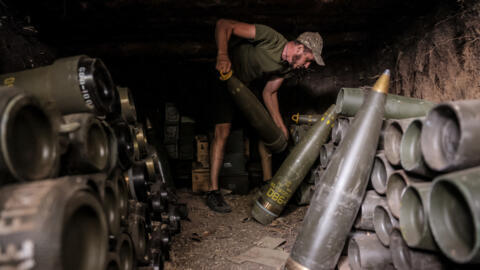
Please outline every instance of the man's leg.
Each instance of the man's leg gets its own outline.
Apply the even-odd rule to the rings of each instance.
[[[225,201],[222,194],[220,192],[218,184],[218,179],[224,156],[226,143],[230,132],[231,124],[229,123],[221,123],[215,125],[214,138],[211,144],[210,153],[210,179],[211,183],[210,190],[207,195],[207,206],[213,211],[226,213],[227,212],[231,212],[231,208]]]
[[[264,145],[263,141],[259,140],[258,146],[259,154],[261,159],[261,163],[263,175],[263,181],[267,181],[272,179],[272,154],[268,148]]]
[[[218,178],[222,164],[224,156],[226,143],[230,132],[231,127],[231,123],[221,123],[215,125],[214,136],[213,140],[211,144],[210,153],[210,184],[211,182],[210,190],[219,190],[218,183]]]

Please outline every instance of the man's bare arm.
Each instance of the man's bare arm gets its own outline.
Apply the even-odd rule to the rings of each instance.
[[[249,24],[232,20],[225,19],[221,19],[216,22],[215,36],[217,47],[217,60],[216,69],[222,73],[226,73],[230,71],[231,67],[231,62],[228,55],[228,43],[232,34],[247,39],[255,39],[255,27],[253,24]]]
[[[288,131],[284,123],[280,113],[278,99],[278,91],[284,80],[284,78],[276,78],[269,80],[266,84],[262,94],[264,102],[273,120],[277,126],[281,129],[287,139],[288,137]]]

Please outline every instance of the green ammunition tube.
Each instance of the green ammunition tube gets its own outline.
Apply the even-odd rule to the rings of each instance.
[[[63,117],[64,121],[68,124],[73,123],[80,123],[80,128],[68,134],[69,144],[68,151],[62,158],[65,162],[65,167],[68,173],[72,172],[75,173],[91,173],[105,171],[109,168],[110,162],[109,140],[102,124],[93,114],[85,113],[81,113],[77,114],[70,114]]]
[[[387,160],[383,151],[379,151],[376,155],[370,177],[370,181],[372,186],[378,194],[385,194],[387,187],[387,181],[390,176],[395,172],[394,170]]]
[[[30,94],[35,96],[49,107],[55,108],[63,114],[69,114],[87,112],[99,115],[106,115],[113,111],[118,101],[117,93],[109,72],[101,60],[83,55],[57,59],[52,65],[18,72],[0,75],[0,81],[4,85],[21,87]]]
[[[399,119],[417,117],[425,116],[431,108],[435,107],[435,103],[425,100],[390,94],[388,93],[385,104],[385,113],[384,117],[387,119]],[[368,91],[367,89],[357,88],[341,88],[337,96],[337,102],[336,100],[337,107],[336,109],[338,114],[346,116],[353,116],[357,113],[364,101],[365,96]]]
[[[421,137],[421,147],[423,155],[428,166],[432,169],[439,172],[446,172],[456,170],[463,169],[480,165],[480,144],[477,142],[480,135],[479,121],[480,117],[480,99],[449,102],[440,104],[431,110],[428,114],[424,122]]]
[[[400,166],[400,158],[401,140],[405,130],[410,123],[417,118],[409,118],[407,119],[395,119],[387,120],[385,124],[385,129],[383,135],[383,144],[385,156],[388,161],[394,166]]]
[[[17,270],[19,265],[23,265],[31,269],[104,269],[108,248],[108,232],[104,211],[97,197],[86,183],[80,180],[85,176],[70,176],[65,178],[37,181],[25,184],[16,184],[8,185],[0,189],[0,207],[2,214],[0,218],[2,225],[2,237],[0,237],[0,246],[13,256],[2,256],[2,268],[6,268],[7,264]],[[30,268],[30,262],[34,263],[34,267]]]
[[[272,152],[277,153],[284,151],[287,146],[287,141],[280,128],[276,126],[271,117],[264,107],[251,91],[235,76],[232,74],[230,78],[226,78],[227,87],[235,103],[252,126],[258,133],[267,148],[269,148]]]
[[[135,149],[134,145],[135,135],[132,128],[124,122],[118,121],[113,124],[112,126],[115,132],[118,142],[118,164],[122,169],[126,170],[130,167],[133,162],[135,158]]]
[[[390,246],[390,236],[393,230],[399,228],[399,221],[395,218],[387,207],[383,205],[377,205],[374,209],[373,219],[373,223],[376,235],[382,244],[386,246]]]
[[[330,132],[336,117],[335,109],[333,104],[323,116],[320,121],[310,128],[306,134],[305,138],[298,143],[275,174],[266,191],[262,196],[255,201],[252,211],[252,216],[259,222],[263,224],[268,224],[281,214],[285,206],[305,177],[313,164],[318,157],[318,153],[320,148],[325,142]]]
[[[402,194],[407,187],[412,184],[424,182],[424,180],[420,178],[415,178],[411,176],[406,174],[403,170],[397,170],[392,173],[388,178],[387,182],[386,191],[387,204],[393,216],[399,218],[400,214],[401,202],[401,198]]]
[[[117,166],[118,158],[118,142],[117,138],[113,129],[106,121],[102,120],[101,123],[102,126],[106,135],[108,142],[108,153],[109,158],[108,163],[106,170],[108,174],[112,172]]]
[[[353,270],[370,269],[379,269],[392,270],[394,269],[392,263],[393,263],[391,254],[390,250],[386,247],[380,242],[375,234],[366,234],[364,235],[359,235],[355,236],[349,241],[348,246],[348,257],[350,265]]]
[[[356,229],[368,231],[374,231],[373,218],[374,210],[377,205],[381,205],[386,206],[387,204],[385,198],[376,193],[374,190],[368,190],[365,196],[356,218],[354,225]]]
[[[51,177],[58,173],[60,153],[59,148],[58,123],[54,119],[53,115],[48,112],[40,103],[36,98],[15,87],[1,87],[0,108],[0,152],[0,185],[19,180],[24,181],[43,179]]]
[[[399,219],[400,223],[400,229],[403,237],[409,247],[433,251],[437,251],[437,247],[432,236],[428,220],[430,206],[429,205],[428,195],[431,189],[432,183],[430,182],[423,183],[415,183],[411,184],[406,188],[401,197],[401,203]]]
[[[437,254],[428,252],[424,252],[412,249],[409,248],[402,237],[401,233],[398,229],[394,229],[390,237],[390,249],[392,256],[393,263],[396,270],[443,270],[450,269],[448,263],[441,259]]]
[[[405,171],[415,174],[429,177],[435,174],[426,164],[422,153],[421,146],[421,132],[423,124],[423,119],[416,119],[409,124],[403,133],[400,145],[400,162]]]
[[[429,224],[435,240],[440,250],[451,260],[457,263],[480,263],[480,240],[478,236],[480,235],[480,195],[480,166],[469,169],[439,176],[434,180],[429,199]]]

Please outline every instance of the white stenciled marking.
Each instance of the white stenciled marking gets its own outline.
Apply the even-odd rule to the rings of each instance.
[[[94,105],[89,92],[85,85],[86,83],[86,76],[85,71],[86,71],[85,67],[80,67],[78,70],[78,75],[80,86],[81,91],[83,99],[84,99],[85,103],[89,109],[94,109]]]
[[[0,246],[0,269],[5,270],[15,269],[16,270],[28,270],[32,269],[35,265],[34,256],[34,244],[32,240],[27,239],[22,242],[20,246],[12,243],[8,244],[4,247]],[[1,252],[3,250],[6,252]]]

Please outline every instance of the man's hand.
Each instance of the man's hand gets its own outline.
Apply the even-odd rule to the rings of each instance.
[[[227,54],[223,53],[222,54],[218,54],[217,57],[216,69],[220,72],[224,74],[229,72],[231,69],[231,62]]]

